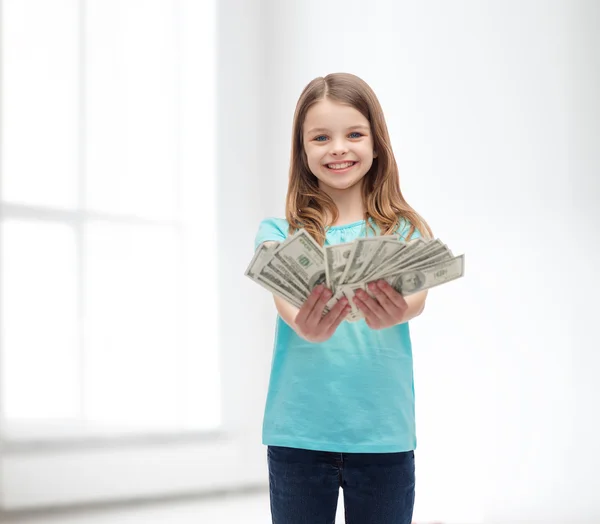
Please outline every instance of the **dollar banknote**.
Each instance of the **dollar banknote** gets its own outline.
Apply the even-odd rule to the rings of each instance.
[[[374,296],[368,287],[369,283],[378,280],[385,280],[401,295],[406,296],[450,282],[464,276],[464,253],[456,257],[440,239],[425,239],[421,237],[405,242],[396,235],[382,235],[371,237],[362,237],[348,243],[321,246],[302,228],[281,242],[266,242],[258,246],[246,271],[245,275],[275,295],[300,309],[316,285],[324,283],[333,293],[323,310],[325,316],[342,296],[348,299],[351,310],[344,320],[351,322],[359,321],[364,316],[353,300],[356,290],[361,289]]]
[[[343,285],[359,281],[364,273],[371,259],[374,255],[379,245],[386,240],[397,241],[399,237],[396,235],[359,238],[353,242],[354,247],[351,252],[343,274],[340,280],[340,284]]]
[[[305,230],[301,229],[288,241],[281,244],[273,251],[272,258],[281,264],[294,279],[297,282],[306,290],[307,295],[318,285],[326,281],[325,255],[323,250]]]
[[[335,294],[336,290],[345,271],[347,262],[353,251],[354,243],[344,243],[340,244],[324,246],[325,254],[326,284],[329,289]]]
[[[404,297],[444,284],[464,276],[464,254],[422,268],[422,266],[404,269],[399,272],[382,277],[394,289]],[[354,311],[354,295],[357,290],[361,289],[373,297],[374,295],[368,287],[368,282],[346,285],[340,289],[347,298]]]
[[[276,295],[286,300],[296,307],[300,308],[304,302],[305,298],[296,296],[292,287],[290,287],[284,278],[282,283],[279,279],[270,278],[267,273],[262,274],[263,267],[266,267],[270,259],[270,252],[274,251],[275,247],[268,248],[263,242],[257,249],[245,273],[245,275]]]

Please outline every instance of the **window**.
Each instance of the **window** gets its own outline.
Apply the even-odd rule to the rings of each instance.
[[[3,442],[58,440],[84,437],[208,431],[219,427],[221,419],[218,356],[217,309],[201,305],[217,301],[214,141],[214,6],[209,2],[165,0],[5,0],[2,4],[0,218],[0,392]],[[191,32],[185,29],[189,19],[198,23]]]

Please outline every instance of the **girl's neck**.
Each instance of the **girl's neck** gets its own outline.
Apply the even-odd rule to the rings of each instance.
[[[361,183],[349,188],[341,190],[325,187],[321,188],[332,198],[338,209],[338,218],[335,223],[331,224],[333,226],[339,226],[363,220],[366,212],[362,198]],[[333,217],[327,216],[327,222],[329,224]]]

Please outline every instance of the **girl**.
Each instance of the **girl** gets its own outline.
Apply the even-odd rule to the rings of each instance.
[[[323,284],[316,286],[300,310],[274,295],[278,313],[273,357],[263,425],[263,444],[267,446],[271,511],[273,524],[334,524],[340,486],[343,490],[346,524],[411,524],[415,489],[414,451],[416,443],[412,352],[408,321],[423,312],[427,290],[404,298],[383,280],[370,285],[375,297],[359,292],[355,302],[365,315],[363,320],[341,323],[350,309],[344,297],[323,317],[324,307],[333,294]],[[303,89],[294,114],[290,170],[285,219],[269,218],[262,221],[255,239],[255,249],[263,242],[280,242],[302,227],[322,246],[351,241],[360,236],[399,234],[404,241],[422,235],[434,236],[426,222],[406,203],[399,186],[398,171],[381,107],[371,87],[355,75],[339,73],[316,78]]]

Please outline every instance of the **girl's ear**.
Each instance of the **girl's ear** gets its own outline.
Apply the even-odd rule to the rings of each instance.
[[[373,158],[377,158],[378,155],[376,151],[373,151]]]

